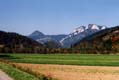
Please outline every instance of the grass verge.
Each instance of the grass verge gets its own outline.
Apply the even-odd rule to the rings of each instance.
[[[47,77],[45,76],[40,74],[34,73],[30,70],[24,68],[16,67],[18,66],[13,64],[9,65],[11,64],[5,64],[7,63],[0,62],[0,69],[2,70],[15,80],[55,80],[49,77]]]
[[[40,80],[34,76],[20,70],[11,66],[11,65],[0,62],[0,69],[4,71],[6,73],[11,77],[16,80]]]

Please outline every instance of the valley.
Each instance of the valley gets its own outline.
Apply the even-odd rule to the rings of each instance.
[[[119,26],[112,27],[110,28],[105,28],[107,27],[91,24],[89,24],[87,29],[84,25],[80,27],[75,29],[73,33],[71,33],[68,35],[46,35],[38,31],[35,31],[30,37],[28,36],[24,36],[17,33],[0,31],[0,70],[1,70],[6,73],[5,74],[10,76],[13,80],[117,80],[119,77],[119,49]]]
[[[119,0],[0,0],[0,80],[119,80]]]

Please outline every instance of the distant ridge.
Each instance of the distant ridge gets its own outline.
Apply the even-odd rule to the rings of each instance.
[[[44,44],[45,46],[50,47],[50,48],[61,47],[60,43],[59,42],[62,38],[66,37],[67,35],[64,34],[59,34],[59,35],[46,35],[41,32],[37,30],[35,31],[33,33],[28,36],[30,38],[40,43]],[[51,44],[51,43],[53,43]],[[52,46],[51,46],[52,45]]]

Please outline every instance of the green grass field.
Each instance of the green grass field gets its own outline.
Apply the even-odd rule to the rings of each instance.
[[[41,64],[56,64],[71,65],[81,65],[96,66],[119,66],[119,55],[113,54],[108,55],[90,54],[7,54],[5,55],[0,55],[2,59],[3,58],[14,62],[24,63],[28,63]]]

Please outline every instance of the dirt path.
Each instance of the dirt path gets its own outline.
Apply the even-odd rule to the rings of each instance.
[[[119,80],[119,67],[109,67],[93,66],[81,66],[65,65],[56,65],[40,64],[25,64],[19,63],[16,65],[24,68],[28,68],[28,69],[33,71],[34,72],[44,74],[44,75],[53,77],[58,79],[59,80]]]
[[[11,78],[6,74],[2,71],[0,69],[0,80],[14,80]]]

